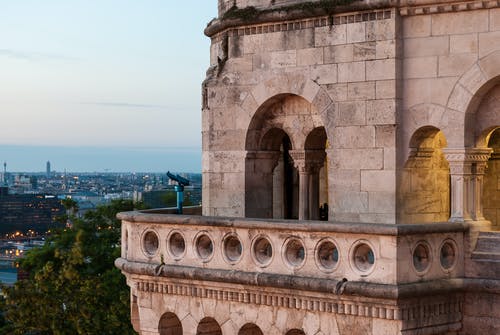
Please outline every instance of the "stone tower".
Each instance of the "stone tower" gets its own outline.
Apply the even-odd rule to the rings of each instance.
[[[127,277],[131,292],[133,326],[142,334],[272,335],[422,334],[459,335],[500,333],[500,30],[500,1],[402,0],[339,1],[259,0],[218,0],[219,17],[208,24],[205,34],[211,38],[210,67],[202,87],[203,197],[202,216],[193,207],[186,217],[159,210],[122,213],[122,256],[115,262]]]

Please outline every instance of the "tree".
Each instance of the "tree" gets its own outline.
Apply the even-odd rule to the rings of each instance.
[[[124,200],[117,200],[106,206],[98,207],[95,211],[87,212],[82,219],[73,218],[73,228],[58,230],[48,239],[44,246],[29,251],[20,263],[20,269],[30,272],[29,279],[18,281],[12,288],[4,287],[5,300],[4,313],[8,329],[4,334],[62,335],[71,334],[135,334],[130,323],[129,291],[124,278],[118,269],[114,267],[114,260],[120,255],[120,223],[116,218],[116,212],[134,210],[133,202]]]

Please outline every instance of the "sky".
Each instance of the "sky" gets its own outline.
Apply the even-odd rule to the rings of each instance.
[[[49,159],[54,170],[83,171],[157,171],[172,170],[194,172],[201,171],[201,85],[208,67],[210,39],[202,33],[207,23],[217,15],[217,0],[212,0],[0,0],[0,162],[7,161],[8,171],[43,171]]]

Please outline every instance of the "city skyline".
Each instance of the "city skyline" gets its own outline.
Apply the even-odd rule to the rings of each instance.
[[[177,165],[182,170],[201,171],[201,84],[209,64],[209,40],[203,33],[204,26],[216,15],[216,6],[210,1],[191,0],[177,3],[153,0],[141,2],[111,0],[106,2],[49,0],[42,3],[28,0],[23,2],[7,1],[0,15],[0,68],[2,72],[0,98],[1,117],[0,128],[0,161],[7,161],[12,170],[27,171],[44,171],[45,161],[50,160],[56,170],[84,171],[91,168],[96,171],[110,170],[133,171],[140,168],[146,171],[156,171],[160,165]],[[54,148],[54,157],[68,147],[83,154],[80,160],[60,160],[51,156],[49,148]],[[48,152],[41,162],[28,158],[40,159],[40,151]],[[102,159],[94,165],[89,164],[88,159]],[[127,160],[124,152],[136,154]],[[13,155],[12,148],[24,151]],[[183,155],[177,148],[188,148]],[[159,155],[176,154],[168,159]],[[109,157],[116,157],[117,163],[110,162]],[[93,156],[87,152],[92,148],[96,150]]]

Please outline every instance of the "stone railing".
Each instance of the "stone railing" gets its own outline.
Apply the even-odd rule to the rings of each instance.
[[[464,234],[468,227],[462,224],[440,223],[424,225],[381,225],[303,221],[269,220],[173,215],[159,211],[124,212],[117,215],[122,221],[122,261],[128,264],[139,264],[152,269],[159,274],[165,270],[172,274],[179,271],[179,276],[206,276],[207,280],[224,281],[229,278],[252,281],[255,276],[272,275],[268,280],[276,282],[296,278],[319,280],[318,284],[332,282],[368,282],[376,284],[400,284],[440,279],[461,278],[464,274]]]

